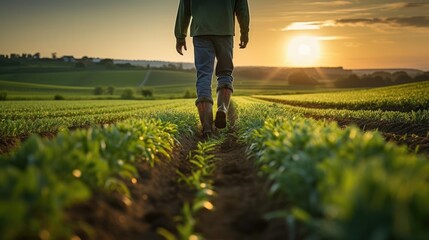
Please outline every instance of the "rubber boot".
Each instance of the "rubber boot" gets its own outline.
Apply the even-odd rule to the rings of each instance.
[[[217,104],[218,108],[216,113],[215,124],[215,125],[218,129],[222,129],[226,127],[227,115],[228,110],[232,94],[232,90],[228,88],[221,88],[217,93]]]
[[[213,104],[209,102],[198,102],[197,105],[199,115],[202,127],[202,133],[204,138],[209,137],[212,133],[213,116],[213,112],[212,107],[213,109]]]

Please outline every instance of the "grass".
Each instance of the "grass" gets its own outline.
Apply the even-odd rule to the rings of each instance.
[[[67,99],[92,99],[119,98],[122,92],[126,88],[132,88],[137,91],[149,72],[150,74],[144,88],[148,88],[152,90],[156,99],[182,98],[187,89],[195,93],[196,75],[194,71],[179,71],[154,69],[150,70],[144,69],[122,70],[90,69],[80,70],[73,68],[65,68],[61,65],[56,65],[42,64],[27,69],[11,68],[7,69],[2,67],[0,73],[0,91],[6,91],[8,95],[8,100],[29,99],[52,99],[55,94],[63,95]],[[262,80],[242,78],[234,78],[235,95],[274,94],[289,94],[327,91],[327,89],[319,86],[293,86],[289,85],[285,82],[276,80]],[[93,95],[93,91],[96,86],[111,86],[115,87],[115,93],[113,96],[109,95]],[[212,82],[213,90],[215,96],[216,82],[215,76]],[[141,94],[137,92],[136,97],[141,98]],[[56,71],[54,67],[59,68]]]
[[[0,75],[2,80],[24,83],[42,84],[51,85],[64,86],[87,87],[104,86],[125,87],[138,86],[143,80],[147,71],[142,70],[136,71],[115,71],[103,70],[101,71],[84,71],[60,72],[38,73],[24,73],[4,74]]]

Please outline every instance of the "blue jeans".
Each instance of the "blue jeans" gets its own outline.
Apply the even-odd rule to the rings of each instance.
[[[217,91],[222,88],[230,88],[233,92],[233,79],[232,75],[234,67],[233,64],[233,36],[194,36],[193,40],[195,59],[195,65],[197,73],[197,80],[196,84],[197,92],[197,99],[196,103],[205,101],[213,103],[211,82],[214,69],[215,59],[217,59],[216,69],[217,83]]]

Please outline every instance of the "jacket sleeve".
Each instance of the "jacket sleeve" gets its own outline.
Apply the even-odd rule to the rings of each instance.
[[[181,39],[182,40],[186,38],[189,25],[191,17],[191,11],[190,0],[180,0],[175,26],[175,35],[177,39]]]
[[[237,17],[238,22],[240,27],[240,32],[243,36],[244,35],[249,33],[250,17],[249,11],[248,2],[247,0],[237,0],[235,7],[235,13]]]

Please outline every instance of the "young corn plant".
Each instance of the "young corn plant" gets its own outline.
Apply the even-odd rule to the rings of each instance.
[[[77,130],[73,132],[62,132],[55,138],[50,140],[35,136],[28,139],[15,153],[0,159],[0,193],[2,197],[0,201],[0,239],[35,238],[42,232],[54,238],[66,238],[71,231],[64,223],[64,209],[72,205],[89,199],[94,190],[111,192],[116,191],[129,198],[129,190],[123,181],[131,181],[139,176],[135,166],[138,160],[148,161],[152,166],[158,161],[160,155],[169,156],[178,133],[177,125],[152,119],[141,120],[135,120],[123,122],[116,125],[90,128],[86,130]]]
[[[271,196],[286,199],[292,206],[270,214],[271,217],[283,217],[289,225],[290,232],[297,231],[294,227],[297,220],[303,222],[310,231],[308,238],[347,239],[427,239],[429,235],[427,224],[429,220],[429,163],[425,157],[408,152],[407,148],[386,142],[379,133],[363,132],[355,127],[341,128],[335,123],[312,120],[300,117],[291,112],[283,116],[269,117],[259,126],[246,124],[253,119],[260,123],[262,113],[261,109],[267,113],[275,114],[274,108],[267,108],[258,103],[246,105],[244,109],[238,109],[241,114],[238,124],[243,139],[248,145],[248,152],[258,164],[261,172],[271,181]]]
[[[210,177],[213,174],[215,157],[213,153],[216,147],[223,141],[223,137],[216,139],[211,139],[207,141],[197,143],[197,149],[191,152],[188,157],[189,161],[193,165],[193,170],[191,174],[187,175],[177,171],[179,177],[178,181],[186,184],[191,189],[195,191],[194,199],[190,202],[184,203],[181,216],[177,218],[178,222],[177,229],[179,234],[178,239],[184,240],[193,239],[202,239],[202,236],[196,233],[194,229],[196,223],[195,214],[202,209],[213,210],[214,207],[208,199],[214,194],[213,187]],[[170,240],[178,238],[172,238],[173,235],[164,229],[160,229],[158,233]]]

